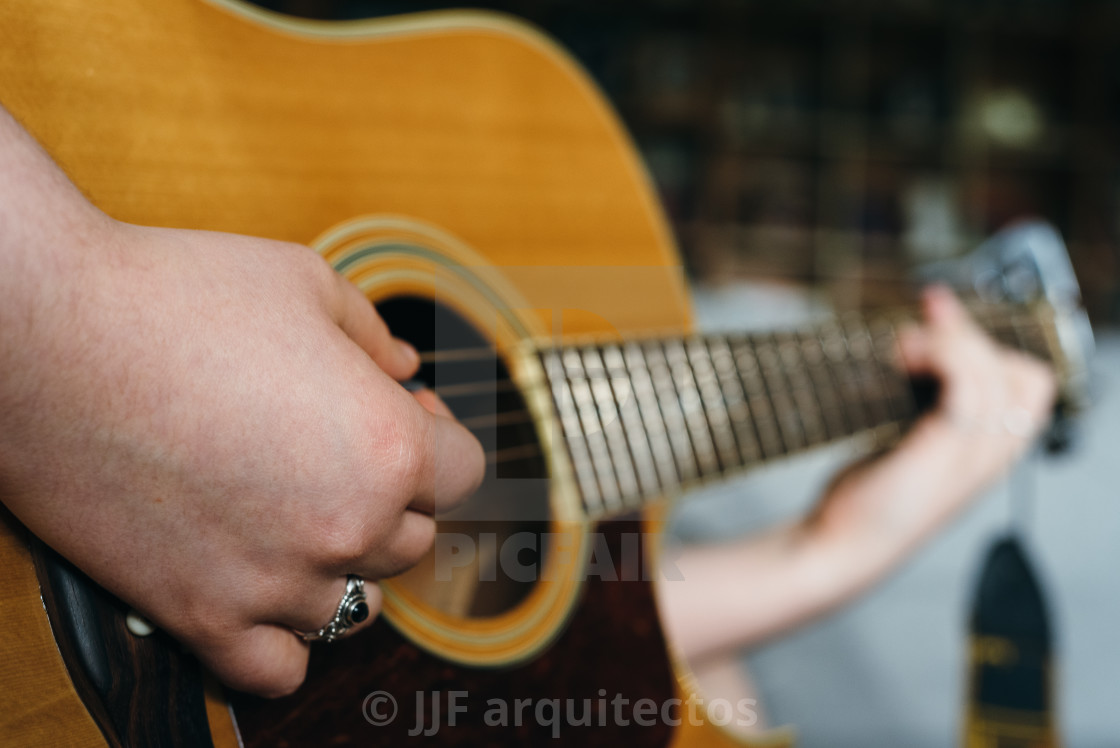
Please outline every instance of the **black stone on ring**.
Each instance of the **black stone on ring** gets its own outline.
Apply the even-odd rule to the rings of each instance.
[[[354,575],[348,575],[346,589],[333,618],[323,627],[317,631],[311,632],[296,632],[305,641],[313,641],[332,642],[344,636],[352,627],[365,621],[369,616],[370,612],[364,588],[364,581],[361,577]]]

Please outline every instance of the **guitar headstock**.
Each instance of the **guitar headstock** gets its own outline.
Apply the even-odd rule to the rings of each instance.
[[[1047,448],[1053,452],[1064,451],[1071,442],[1073,417],[1088,406],[1090,398],[1090,364],[1094,348],[1093,334],[1087,315],[1082,307],[1080,290],[1064,241],[1052,226],[1039,220],[1014,224],[996,234],[965,257],[931,264],[922,268],[918,274],[920,280],[946,282],[965,297],[971,297],[983,304],[1012,304],[1029,308],[1042,327],[1048,353],[1059,379],[1059,394],[1052,426],[1046,437]]]

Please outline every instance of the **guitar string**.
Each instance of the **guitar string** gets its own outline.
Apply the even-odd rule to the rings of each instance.
[[[433,390],[442,398],[452,399],[463,397],[490,394],[501,394],[519,390],[512,377],[504,376],[437,386]],[[459,354],[458,361],[467,360],[468,356],[477,360],[484,350],[488,357],[498,358],[491,348],[452,349],[451,354]],[[517,414],[528,414],[528,410],[509,410],[497,414],[502,420],[494,424],[515,423]],[[421,354],[428,361],[442,362],[441,358],[435,358],[443,355],[444,351],[426,351]],[[614,371],[604,368],[603,371],[611,378],[627,378],[629,373],[624,370]],[[599,376],[602,372],[584,369],[585,375],[580,377],[590,379]],[[996,332],[1019,333],[1021,326],[1015,325],[1005,329],[991,331]],[[826,365],[822,362],[813,363],[806,361],[806,368],[824,369]],[[545,388],[545,384],[527,385],[528,388],[536,387]],[[747,336],[749,342],[761,342]],[[1021,348],[1027,347],[1024,343]],[[475,419],[485,418],[480,416]]]
[[[488,394],[501,394],[520,390],[509,375],[501,377],[489,377],[485,379],[437,386],[432,389],[442,398],[454,399],[459,397]],[[421,359],[426,363],[443,363],[455,361],[479,360],[483,357],[498,359],[496,352],[490,348],[462,348],[464,349],[434,350],[421,352]],[[1011,320],[1006,328],[994,330],[995,325],[989,326],[989,332],[1020,334],[1023,326]],[[749,342],[760,342],[757,336],[743,335],[726,336],[732,341],[745,340]],[[628,372],[621,370],[617,372],[604,368],[602,371],[612,378],[627,378]],[[529,389],[536,388],[546,389],[547,385],[540,383],[531,383],[524,386]],[[826,368],[822,361],[815,363],[805,362],[807,367]],[[589,379],[600,375],[601,371],[589,371],[585,369]],[[504,411],[503,414],[528,411]],[[585,346],[575,343],[572,347],[579,348]],[[563,346],[554,350],[564,350],[568,346]],[[549,349],[541,348],[537,352],[542,352]],[[443,359],[445,355],[455,358]],[[664,341],[674,340],[667,337]],[[655,342],[663,342],[661,338]],[[1025,344],[1019,348],[1027,348]]]
[[[421,364],[461,363],[471,361],[480,361],[499,358],[498,352],[493,347],[469,347],[453,349],[433,349],[419,352]],[[1045,323],[1035,319],[1021,320],[1010,316],[1005,323],[1006,328],[1013,331],[1026,321],[1040,329],[1044,329]],[[815,330],[819,326],[815,325],[804,328],[794,328],[779,330],[767,334],[797,333]],[[646,339],[641,337],[632,339],[637,342],[672,340],[672,337],[655,337]],[[543,346],[534,348],[535,351],[560,350],[569,346],[563,345],[557,346]],[[598,344],[616,342],[627,342],[624,337],[621,341],[608,339],[598,340],[590,339],[587,344]],[[725,335],[732,339],[748,338],[753,337],[748,333]],[[982,324],[985,328],[996,327],[996,322],[977,318],[978,322],[990,324]],[[687,339],[693,337],[707,337],[703,332],[692,335],[682,335],[677,339]],[[866,324],[878,321],[879,317],[861,318]],[[578,342],[571,345],[579,347],[585,344]],[[903,322],[912,321],[904,318]]]
[[[452,399],[494,393],[514,392],[518,389],[509,376],[473,382],[464,382],[434,388],[438,395]],[[994,310],[995,314],[987,315],[989,319],[977,319],[993,334],[1000,332],[1011,332],[1019,339],[1022,347],[1021,333],[1024,327],[1033,326],[1042,328],[1042,322],[1032,317],[1024,318],[1021,313]],[[421,362],[433,364],[483,360],[497,357],[496,351],[490,347],[433,350],[420,352]],[[516,408],[462,419],[462,423],[470,429],[497,428],[502,426],[523,424],[531,421],[532,415],[528,409]],[[523,444],[485,452],[487,464],[494,465],[537,457],[543,454],[538,443],[530,442]],[[745,339],[753,342],[760,336],[754,335],[727,336],[732,339]],[[863,325],[869,325],[874,319],[861,316],[858,321]],[[823,367],[825,362],[817,362],[817,367]],[[806,361],[806,365],[810,368],[814,365]],[[996,327],[1005,328],[997,332]],[[538,383],[537,388],[546,386]]]
[[[495,348],[488,346],[470,347],[419,351],[421,364],[455,363],[482,360],[499,357]],[[990,316],[984,317],[972,309],[973,318],[985,328],[995,327],[998,323],[1012,331],[1025,325],[1045,329],[1046,322],[1022,311],[1007,310],[1000,307],[984,313]],[[849,313],[858,321],[868,325],[881,321],[893,322],[892,326],[897,327],[899,323],[914,322],[904,313],[895,314],[887,313],[865,316],[850,312],[824,323],[811,325],[801,328],[781,329],[761,334],[766,335],[805,332],[838,323],[850,321]],[[630,338],[636,342],[657,341],[698,337],[707,337],[704,332],[670,337],[654,337],[646,338],[639,336]],[[749,338],[758,334],[746,333],[727,333],[726,337],[733,339]],[[534,349],[538,351],[562,349],[569,346],[562,344],[558,346],[541,346]],[[591,338],[587,344],[597,344],[621,341],[608,339],[598,340]],[[580,346],[582,342],[576,342],[571,345]],[[624,337],[621,342],[627,342]]]

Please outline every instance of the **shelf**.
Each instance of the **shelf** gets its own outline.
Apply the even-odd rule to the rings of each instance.
[[[542,27],[580,58],[616,105],[649,164],[691,272],[714,283],[724,274],[768,274],[822,285],[849,300],[876,297],[884,268],[900,267],[916,256],[963,250],[1012,218],[1028,213],[1054,221],[1070,244],[1093,314],[1120,314],[1120,8],[1118,3],[1047,0],[944,2],[937,0],[656,0],[637,6],[591,0],[483,0],[474,4],[520,15]],[[357,16],[452,6],[449,2],[387,3],[370,0],[270,0],[273,7]]]

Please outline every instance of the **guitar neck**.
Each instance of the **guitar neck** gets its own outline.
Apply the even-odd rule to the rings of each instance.
[[[698,483],[808,449],[859,435],[869,435],[876,447],[892,444],[929,403],[929,387],[917,387],[897,365],[897,336],[900,326],[914,318],[902,312],[864,316],[852,314],[811,327],[772,333],[673,336],[609,342],[592,342],[537,349],[587,516],[593,519],[630,512],[661,496],[676,494]],[[1049,359],[1051,348],[1044,317],[1037,308],[993,306],[973,311],[980,323],[1001,342]]]

